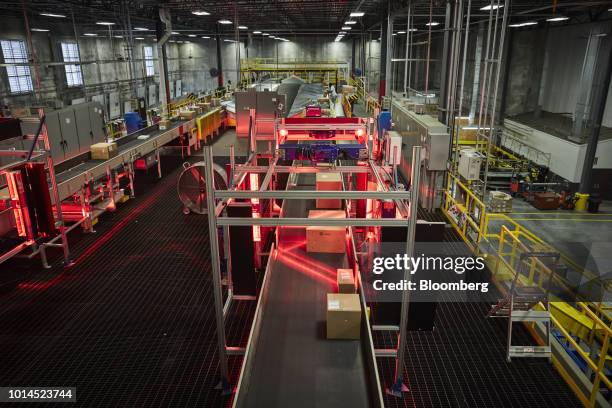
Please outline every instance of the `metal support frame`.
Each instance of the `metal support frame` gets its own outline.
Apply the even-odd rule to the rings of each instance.
[[[406,344],[406,336],[408,321],[409,305],[410,291],[404,290],[402,294],[402,300],[400,324],[394,383],[392,387],[388,392],[393,395],[401,397],[402,392],[409,391],[404,381],[405,358]],[[413,146],[412,154],[413,160],[411,175],[410,202],[410,212],[408,220],[408,230],[405,253],[409,256],[413,256],[415,244],[415,236],[417,217],[419,185],[421,164],[421,146]],[[409,281],[413,278],[407,268],[404,272],[404,280]],[[402,220],[405,224],[405,220]]]

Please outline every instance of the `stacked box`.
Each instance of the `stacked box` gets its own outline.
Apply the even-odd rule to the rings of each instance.
[[[345,293],[350,294],[355,293],[355,282],[352,269],[342,269],[338,268],[337,271],[337,275],[338,293]]]
[[[352,339],[357,340],[360,338],[361,326],[361,306],[358,294],[347,294],[341,293],[337,294],[327,294],[327,339]]]
[[[190,120],[194,118],[195,116],[195,111],[191,110],[182,110],[184,111],[180,111],[180,118],[183,120]]]
[[[342,178],[340,173],[327,173],[321,172],[316,174],[316,191],[342,191]],[[319,209],[338,209],[342,208],[342,199],[316,199],[316,207]]]
[[[307,252],[334,253],[346,253],[346,227],[342,226],[306,226]],[[308,218],[345,218],[345,211],[331,210],[310,210]]]

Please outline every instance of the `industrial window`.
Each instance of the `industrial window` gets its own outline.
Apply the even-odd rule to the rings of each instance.
[[[9,65],[6,67],[10,91],[11,94],[17,94],[31,92],[33,88],[30,67],[26,65]],[[27,53],[24,41],[18,40],[2,40],[0,43],[5,64],[18,63],[27,63],[28,61]]]
[[[65,69],[67,84],[70,87],[83,85],[83,81],[81,69],[81,65],[66,64]],[[75,43],[61,43],[62,53],[64,62],[80,62],[80,59],[78,45]]]
[[[153,51],[153,47],[149,46],[144,46],[143,49],[144,58],[146,75],[148,77],[154,76],[154,70]]]

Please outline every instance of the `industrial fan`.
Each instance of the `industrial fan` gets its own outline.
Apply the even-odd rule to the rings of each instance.
[[[199,214],[205,214],[207,209],[205,170],[205,162],[198,162],[193,164],[184,163],[184,169],[179,177],[177,188],[179,198],[183,205],[183,213],[188,214],[192,212]],[[225,169],[218,164],[214,164],[213,169],[215,189],[227,189],[227,175]]]

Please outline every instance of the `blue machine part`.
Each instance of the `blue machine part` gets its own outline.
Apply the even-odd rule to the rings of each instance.
[[[378,136],[381,140],[384,136],[385,132],[390,130],[391,128],[392,123],[391,112],[389,111],[383,111],[379,113],[378,122]]]
[[[124,116],[126,128],[128,134],[131,134],[137,131],[142,128],[142,121],[140,116],[138,112],[127,112]]]
[[[342,144],[320,143],[304,144],[289,143],[281,144],[278,148],[283,151],[284,159],[289,160],[309,160],[313,162],[327,162],[332,163],[339,159],[342,160],[353,160],[366,159],[368,156],[366,146],[362,144]]]

